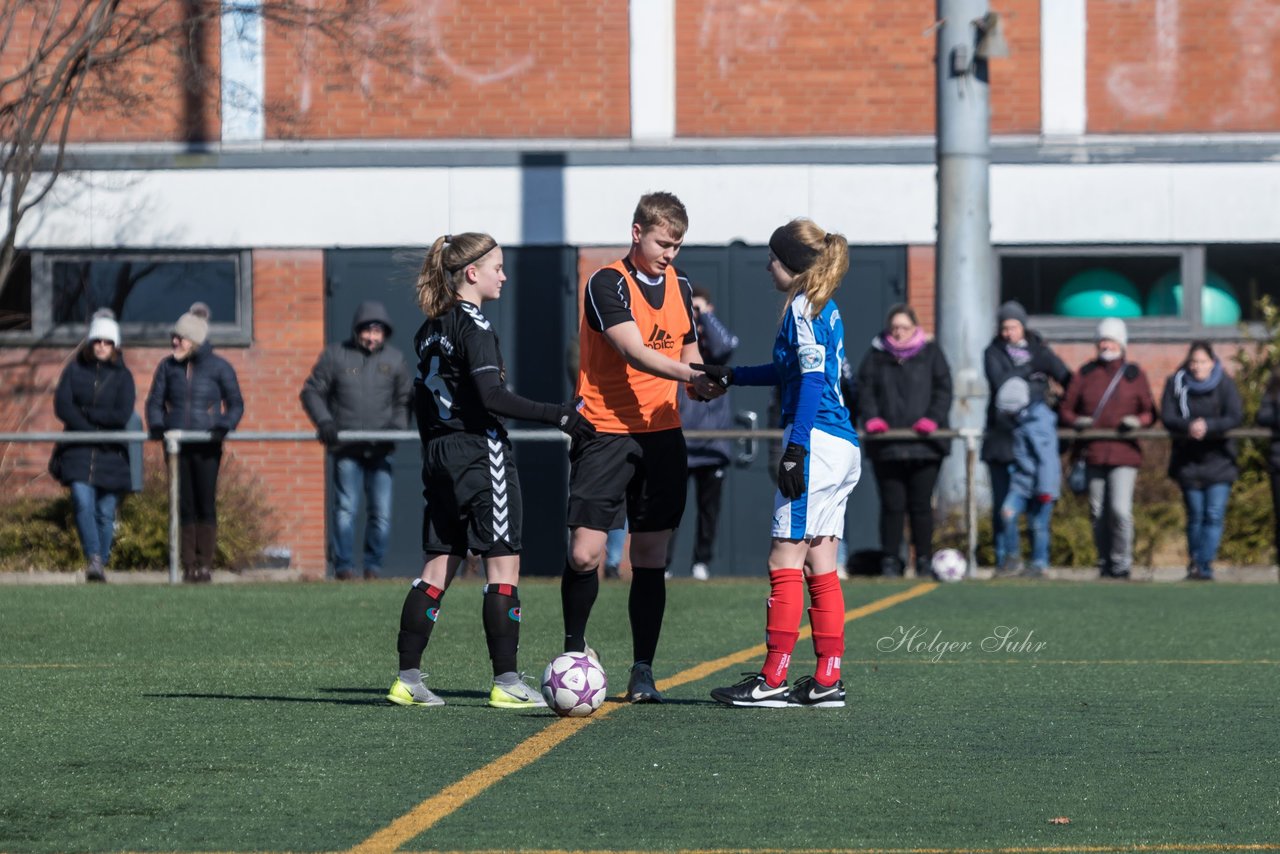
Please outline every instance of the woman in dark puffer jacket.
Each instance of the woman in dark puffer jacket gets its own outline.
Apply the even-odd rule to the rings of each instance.
[[[198,302],[176,322],[172,332],[173,353],[159,363],[146,404],[147,425],[152,438],[161,439],[166,430],[207,430],[213,435],[211,442],[183,443],[179,456],[180,510],[180,550],[185,582],[210,582],[216,549],[216,488],[222,453],[222,439],[236,428],[243,414],[243,401],[233,366],[216,354],[207,342],[209,322],[208,307]]]
[[[134,379],[121,358],[119,326],[110,310],[104,309],[94,314],[86,339],[62,373],[55,394],[55,413],[67,431],[123,431],[133,413],[136,396]],[[104,570],[109,561],[119,500],[131,487],[130,467],[126,447],[122,442],[97,444],[70,444],[57,446],[50,467],[62,484],[70,488],[76,526],[87,564],[86,581],[106,582]]]
[[[951,370],[940,348],[925,336],[911,307],[901,304],[890,307],[885,331],[876,336],[858,371],[858,415],[864,419],[864,433],[872,435],[892,429],[911,429],[923,437],[947,426],[952,400]],[[867,451],[873,465],[881,499],[880,529],[883,575],[902,575],[901,549],[904,515],[910,517],[915,558],[915,570],[918,577],[931,575],[933,520],[932,497],[942,460],[949,452],[949,440],[867,441]]]
[[[1161,418],[1172,438],[1169,474],[1181,487],[1187,512],[1188,580],[1213,580],[1211,563],[1216,556],[1222,533],[1226,509],[1232,484],[1239,474],[1236,462],[1236,442],[1223,435],[1242,423],[1242,403],[1237,388],[1207,341],[1194,341],[1182,367],[1167,380],[1162,397]]]

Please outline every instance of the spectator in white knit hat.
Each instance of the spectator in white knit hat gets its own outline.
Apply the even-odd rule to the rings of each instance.
[[[210,582],[216,554],[216,490],[224,437],[237,426],[243,414],[243,401],[234,368],[216,353],[208,341],[210,311],[204,303],[196,303],[177,320],[172,330],[172,354],[159,363],[146,404],[147,425],[152,438],[161,439],[166,430],[210,431],[212,442],[183,442],[179,456],[180,512],[180,551],[185,582]]]
[[[110,309],[102,309],[93,315],[85,341],[78,347],[62,373],[55,394],[55,413],[69,431],[122,431],[132,415],[136,394],[133,376],[124,363],[120,350],[121,337],[118,323]],[[117,510],[121,497],[131,489],[131,478],[126,444],[120,443],[58,445],[50,461],[50,473],[70,489],[76,527],[86,561],[86,581],[106,582],[105,569],[110,556]]]
[[[1120,318],[1106,318],[1098,324],[1096,339],[1096,355],[1076,373],[1060,409],[1060,420],[1064,426],[1083,430],[1088,428],[1126,431],[1152,426],[1156,413],[1149,380],[1141,368],[1127,358],[1127,327]],[[1142,447],[1136,439],[1093,439],[1078,444],[1074,455],[1084,459],[1094,541],[1097,550],[1100,575],[1105,578],[1129,579],[1133,554],[1133,497],[1137,474],[1142,462]]]

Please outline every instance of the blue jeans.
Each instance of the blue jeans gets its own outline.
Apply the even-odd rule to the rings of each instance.
[[[71,485],[71,495],[77,531],[87,562],[98,556],[104,566],[108,563],[113,540],[118,494],[95,487],[86,482],[75,481]]]
[[[1011,477],[1009,464],[992,462],[988,466],[991,489],[991,497],[993,541],[995,553],[995,566],[999,567],[1003,565],[1006,556],[1004,531],[1006,526],[1001,512],[1006,498],[1009,493]],[[1016,535],[1013,544],[1017,545]]]
[[[1054,502],[1042,503],[1011,489],[1006,495],[999,514],[1002,518],[1002,528],[1000,535],[1004,542],[997,547],[997,554],[1001,556],[1001,566],[1005,557],[1020,557],[1021,552],[1018,516],[1025,513],[1031,544],[1031,559],[1030,564],[1033,569],[1045,569],[1049,563],[1050,520],[1053,512]]]
[[[623,527],[611,530],[607,533],[606,548],[606,556],[605,560],[607,566],[616,568],[621,565],[627,532],[627,527],[625,523]]]
[[[1184,502],[1187,514],[1187,536],[1189,561],[1197,567],[1207,568],[1216,557],[1222,534],[1226,508],[1231,490],[1231,482],[1211,484],[1202,489],[1183,487]]]
[[[336,572],[349,571],[353,565],[355,519],[361,491],[365,494],[367,517],[366,521],[363,568],[367,571],[381,569],[390,530],[392,489],[392,455],[366,459],[348,456],[334,456],[334,504],[330,538],[330,556]]]

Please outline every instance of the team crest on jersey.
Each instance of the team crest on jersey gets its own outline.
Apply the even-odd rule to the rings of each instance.
[[[825,351],[823,347],[813,344],[801,346],[798,350],[798,359],[800,367],[804,371],[812,371],[823,367],[825,360]]]

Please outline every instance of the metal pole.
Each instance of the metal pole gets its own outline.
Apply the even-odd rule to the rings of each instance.
[[[938,17],[936,71],[937,100],[938,232],[936,254],[936,298],[937,340],[948,360],[954,377],[954,399],[950,424],[956,429],[983,427],[988,393],[983,368],[983,352],[994,332],[998,293],[990,241],[989,184],[989,93],[987,61],[975,55],[979,32],[974,23],[988,13],[988,0],[937,0]],[[939,504],[945,509],[957,509],[967,498],[966,460],[950,459],[944,463],[938,491]]]
[[[976,475],[977,471],[978,443],[981,434],[975,431],[966,432],[965,442],[966,494],[965,508],[967,539],[967,564],[966,575],[973,577],[976,566],[976,557],[978,537],[978,527],[977,514],[978,508]]]
[[[169,469],[169,579],[171,584],[179,584],[181,580],[179,571],[180,557],[180,512],[179,455],[181,444],[178,431],[165,432],[164,439]]]

